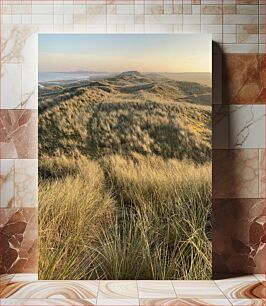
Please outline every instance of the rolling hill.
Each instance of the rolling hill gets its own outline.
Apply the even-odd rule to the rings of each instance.
[[[128,154],[135,152],[146,155],[153,154],[167,158],[190,159],[201,163],[210,160],[211,152],[210,140],[211,136],[211,89],[207,86],[192,82],[177,81],[158,74],[147,75],[134,71],[127,71],[120,74],[96,81],[88,82],[83,81],[58,85],[48,85],[42,84],[39,93],[39,154],[57,155],[63,153],[69,155],[76,151],[92,158],[97,158],[104,155],[113,153]]]

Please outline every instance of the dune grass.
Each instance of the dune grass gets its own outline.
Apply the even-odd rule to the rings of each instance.
[[[41,279],[209,279],[211,272],[211,244],[208,237],[210,230],[209,220],[211,201],[211,177],[209,164],[196,166],[190,162],[171,159],[166,160],[157,156],[144,156],[134,153],[130,158],[119,155],[104,157],[97,161],[91,161],[84,157],[77,158],[41,158],[40,163],[40,179],[39,189],[40,259],[39,273]],[[44,175],[42,169],[49,169]],[[75,169],[72,173],[69,169]]]

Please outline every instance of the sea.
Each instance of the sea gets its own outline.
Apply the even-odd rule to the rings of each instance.
[[[47,82],[66,81],[86,80],[91,80],[108,76],[109,74],[104,73],[106,74],[97,73],[93,74],[94,73],[74,73],[56,72],[39,72],[38,75],[38,81],[41,82]]]

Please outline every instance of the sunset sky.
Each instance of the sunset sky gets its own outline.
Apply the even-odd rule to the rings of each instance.
[[[39,71],[67,71],[82,70],[112,72],[118,72],[132,70],[137,70],[141,72],[211,72],[211,35],[205,34],[126,34],[53,34],[39,34]]]

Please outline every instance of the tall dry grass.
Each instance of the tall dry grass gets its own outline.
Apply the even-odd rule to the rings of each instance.
[[[49,160],[40,161],[50,166],[54,165],[53,170],[54,176],[64,173],[63,168],[66,171],[75,163],[78,170],[75,176],[59,177],[55,180],[41,180],[39,186],[39,228],[40,232],[39,249],[40,254],[39,267],[39,276],[43,279],[81,279],[90,278],[95,268],[93,254],[90,253],[89,246],[95,239],[95,233],[106,227],[114,209],[114,202],[108,192],[104,188],[104,183],[103,174],[98,164],[94,162],[83,159],[77,163],[73,160]]]
[[[61,169],[69,168],[75,161],[70,159],[56,160],[47,158],[41,162],[41,169],[49,164],[50,176],[40,182],[39,196],[40,200],[40,265],[39,269],[41,278],[48,279],[166,279],[209,279],[211,271],[211,245],[207,236],[210,229],[209,218],[211,202],[210,164],[195,166],[192,162],[180,161],[174,159],[166,160],[160,157],[133,154],[131,158],[115,155],[101,159],[98,163],[82,157],[76,165],[77,171],[68,176],[57,174],[65,172]]]

